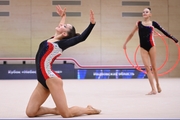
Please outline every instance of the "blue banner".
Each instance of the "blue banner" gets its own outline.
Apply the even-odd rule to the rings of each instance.
[[[147,78],[147,75],[142,72],[139,71],[135,69],[78,69],[77,72],[77,76],[78,78],[76,79],[129,79],[136,78],[140,79],[143,78]]]
[[[4,65],[0,65],[0,79],[34,79],[38,78],[36,76],[36,69],[35,64],[2,64]],[[76,72],[74,68],[74,64],[70,63],[66,63],[68,64],[53,64],[52,69],[57,73],[64,79],[73,79],[77,78],[77,76]]]
[[[135,69],[126,69],[128,68],[120,69],[76,69],[74,64],[72,63],[67,63],[65,64],[53,64],[52,69],[62,77],[62,79],[81,79],[79,80],[86,79],[131,79],[136,78],[140,79],[147,78],[146,74],[143,73]],[[0,67],[0,79],[36,79],[36,71],[35,64],[1,64]]]

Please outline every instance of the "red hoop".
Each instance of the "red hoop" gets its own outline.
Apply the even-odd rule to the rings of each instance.
[[[129,58],[127,54],[126,49],[124,49],[125,54],[128,61],[133,67],[139,71],[140,71],[146,74],[146,72],[139,67],[137,63],[136,58],[137,51],[139,47],[139,45],[136,50],[134,55],[134,59],[136,64],[136,68],[134,64],[133,65]],[[179,54],[178,58],[173,66],[168,70],[160,74],[158,74],[158,76],[162,76],[172,71],[178,64],[180,60],[180,47],[177,43],[176,45],[178,49],[178,56]],[[160,37],[161,37],[162,41],[163,40],[166,47],[166,60],[164,62],[158,69],[159,71],[163,66],[164,68],[164,66],[166,63],[168,59],[168,54],[167,56],[168,52],[168,48],[167,44],[164,39],[164,37],[162,37],[163,36],[158,33],[155,33]]]
[[[162,65],[156,70],[158,70],[162,69],[162,66],[163,68],[165,64],[166,64],[168,60],[168,54],[169,50],[168,52],[168,46],[165,40],[164,41],[164,37],[162,37],[159,33],[155,31],[156,35],[160,37],[161,37],[161,39],[164,43],[166,47],[166,58]],[[136,58],[137,52],[140,46],[138,46],[134,54],[134,60],[136,64],[138,69],[140,69],[140,67],[138,65]],[[146,72],[145,71],[145,73],[146,73]]]
[[[177,43],[176,45],[178,49],[178,54],[179,54],[178,58],[173,66],[168,70],[163,73],[157,75],[162,76],[172,71],[178,64],[180,60],[180,47]]]

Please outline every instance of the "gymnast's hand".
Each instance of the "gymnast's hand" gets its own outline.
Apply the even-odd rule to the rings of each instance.
[[[124,44],[123,47],[123,49],[126,49],[126,44]]]
[[[179,41],[175,44],[178,44],[179,46]]]
[[[90,21],[93,25],[94,24],[96,23],[94,18],[94,14],[92,10],[90,10]]]
[[[56,11],[58,14],[59,15],[62,17],[66,15],[66,8],[62,9],[60,5],[57,5],[56,7]]]
[[[179,51],[180,49],[179,40],[176,44],[179,48]]]

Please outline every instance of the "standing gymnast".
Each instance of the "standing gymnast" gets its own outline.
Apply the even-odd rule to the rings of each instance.
[[[60,5],[58,5],[57,7],[56,5],[57,13],[61,16],[61,20],[59,24],[55,29],[56,31],[54,36],[48,39],[43,41],[39,46],[38,53],[37,51],[36,58],[36,67],[38,83],[30,98],[29,102],[26,109],[26,113],[28,117],[34,117],[47,114],[53,114],[60,115],[65,118],[73,117],[78,116],[85,114],[89,115],[94,114],[99,114],[101,111],[94,108],[90,105],[84,108],[76,106],[75,106],[68,108],[68,107],[65,94],[63,88],[63,82],[60,76],[51,69],[53,61],[59,56],[61,55],[64,50],[79,43],[83,41],[88,37],[92,30],[95,24],[94,14],[92,10],[90,12],[90,23],[89,25],[80,36],[79,34],[76,34],[75,28],[70,24],[65,24],[66,13],[66,9],[62,9]],[[48,97],[50,93],[56,106],[55,108],[51,108],[43,107],[42,105]]]
[[[154,29],[155,28],[159,30],[165,35],[171,39],[176,43],[178,43],[178,40],[172,36],[161,27],[157,22],[153,21],[150,20],[151,15],[152,16],[151,12],[151,8],[145,8],[143,11],[143,15],[142,13],[144,20],[142,21],[138,21],[135,26],[135,27],[128,37],[127,38],[123,46],[124,49],[126,49],[126,45],[131,39],[136,31],[138,30],[139,34],[140,44],[140,51],[143,63],[145,67],[150,84],[152,89],[147,95],[153,95],[157,93],[157,92],[159,93],[162,91],[159,83],[156,66],[156,49],[153,35]],[[154,73],[154,75],[156,82],[157,91],[156,92],[155,86],[153,80],[153,75]],[[150,58],[150,62],[149,64],[149,60]],[[151,67],[150,68],[150,63],[151,65]],[[152,67],[152,73],[151,70],[151,69]]]

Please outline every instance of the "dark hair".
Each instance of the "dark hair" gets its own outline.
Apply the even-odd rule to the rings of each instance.
[[[149,9],[151,12],[151,8],[150,7],[146,8]]]
[[[80,35],[79,33],[76,33],[76,30],[74,26],[72,26],[72,30],[71,28],[67,33],[69,34],[64,38],[66,39],[74,37]]]

